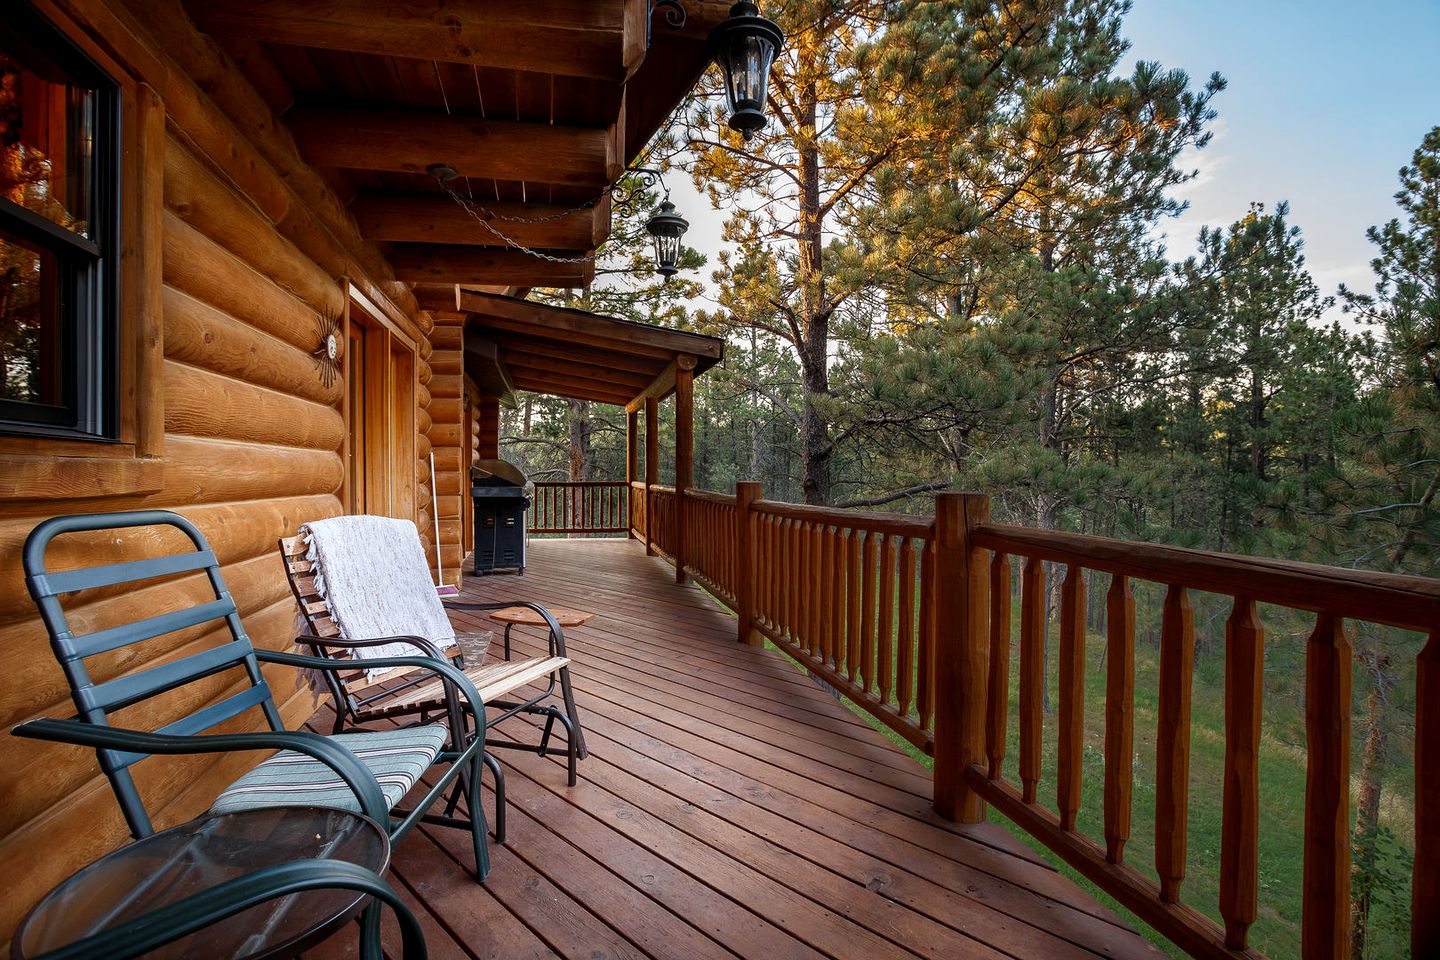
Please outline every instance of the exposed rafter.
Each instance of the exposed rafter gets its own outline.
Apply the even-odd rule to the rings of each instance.
[[[505,241],[447,196],[419,197],[412,194],[361,194],[350,206],[364,237],[370,241],[434,243],[495,247],[506,246]],[[475,209],[497,232],[532,249],[593,249],[605,240],[609,227],[608,204],[578,211],[555,205],[534,203],[479,202]]]
[[[632,35],[644,20],[628,22],[622,4],[577,0],[527,0],[504,3],[481,0],[399,0],[379,4],[366,0],[247,0],[243,3],[207,2],[191,3],[191,14],[203,31],[219,37],[239,37],[298,46],[415,58],[619,81],[626,75],[627,28]],[[633,38],[627,46],[635,57]]]
[[[519,251],[508,249],[432,244],[397,244],[388,255],[397,277],[406,282],[514,286],[579,287],[589,284],[594,275],[594,263],[552,263]],[[572,257],[580,255],[585,251],[555,251],[558,256]]]
[[[423,174],[431,164],[446,163],[462,176],[503,180],[602,187],[608,182],[607,131],[383,107],[300,104],[284,117],[305,159],[315,166]]]

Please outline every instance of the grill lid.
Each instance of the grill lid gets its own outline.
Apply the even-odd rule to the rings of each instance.
[[[472,485],[494,486],[505,485],[525,487],[529,481],[521,469],[512,463],[499,459],[481,459],[475,461],[472,467]]]

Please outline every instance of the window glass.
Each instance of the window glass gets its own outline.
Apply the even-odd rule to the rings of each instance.
[[[116,249],[118,181],[118,86],[66,37],[25,2],[0,0],[0,431],[105,439],[115,438],[117,385]]]
[[[37,50],[19,50],[18,36],[0,36],[0,193],[8,200],[80,236],[92,237],[93,169],[96,131],[96,91],[79,83]]]

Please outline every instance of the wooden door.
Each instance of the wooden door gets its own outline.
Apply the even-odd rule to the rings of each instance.
[[[414,344],[356,301],[351,302],[347,326],[347,385],[346,507],[349,513],[382,515],[413,520],[417,517],[416,490],[417,447],[416,436],[416,365]]]

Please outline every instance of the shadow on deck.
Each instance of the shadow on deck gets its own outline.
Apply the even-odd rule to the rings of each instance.
[[[525,599],[596,612],[595,620],[567,635],[578,702],[591,756],[580,764],[580,784],[566,788],[563,759],[502,750],[510,799],[508,843],[492,847],[493,871],[483,888],[471,880],[468,835],[429,826],[397,847],[391,876],[425,925],[432,958],[705,958],[1036,958],[1157,957],[1159,952],[996,824],[954,826],[931,813],[929,773],[775,653],[736,644],[734,620],[699,589],[674,585],[672,568],[625,540],[535,540],[526,575],[468,579],[464,599]],[[353,931],[326,944],[324,956],[353,956]],[[540,653],[543,636],[517,639],[520,654]]]

